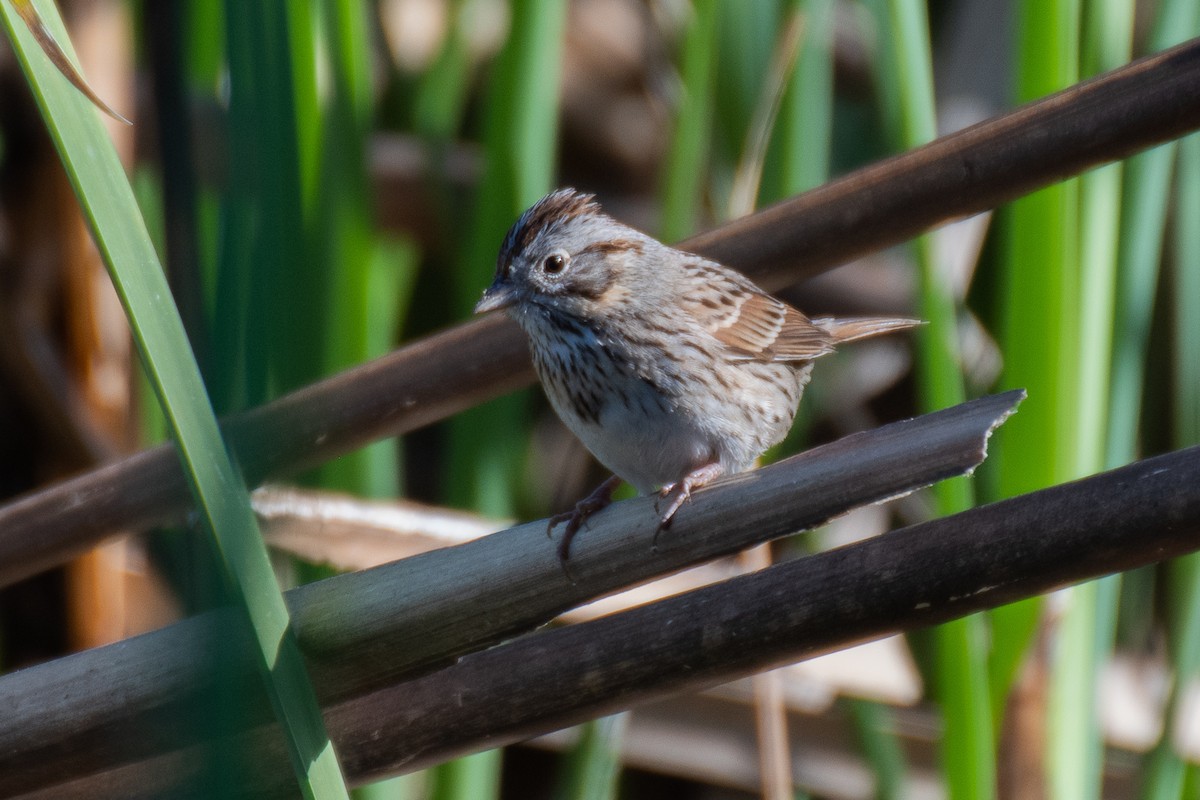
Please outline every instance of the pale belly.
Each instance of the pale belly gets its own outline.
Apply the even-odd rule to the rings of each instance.
[[[607,352],[589,362],[588,369],[561,373],[552,354],[535,354],[534,362],[550,402],[561,419],[604,466],[645,494],[677,481],[700,467],[719,462],[727,475],[749,469],[764,450],[783,439],[790,427],[808,369],[798,371],[781,364],[706,365],[708,369],[736,369],[743,394],[716,396],[706,388],[707,377],[677,374],[657,377],[671,383],[671,393],[660,392],[631,365],[613,360]]]
[[[697,468],[721,460],[722,450],[718,437],[686,413],[653,411],[648,415],[636,404],[629,408],[620,403],[608,403],[601,412],[599,422],[583,419],[551,396],[551,401],[562,420],[602,464],[645,495],[667,484],[673,483]],[[727,464],[727,471],[739,471],[747,466]]]

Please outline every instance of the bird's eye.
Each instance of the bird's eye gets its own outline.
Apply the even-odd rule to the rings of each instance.
[[[562,272],[565,268],[567,264],[567,258],[561,253],[554,253],[545,257],[542,263],[542,270],[547,274],[556,275]]]

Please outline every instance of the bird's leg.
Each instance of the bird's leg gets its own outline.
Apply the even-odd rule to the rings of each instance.
[[[558,556],[565,569],[571,541],[590,515],[610,505],[612,501],[612,495],[622,482],[620,477],[613,475],[606,480],[584,499],[578,502],[571,511],[560,513],[550,517],[547,529],[547,536],[551,537],[554,528],[561,522],[567,523],[564,533],[558,547]]]
[[[689,500],[692,490],[699,488],[710,483],[723,475],[725,470],[719,462],[715,462],[697,468],[678,481],[664,486],[660,491],[660,499],[669,499],[666,510],[662,514],[657,528],[654,535],[653,545],[656,550],[658,536],[662,531],[670,528],[675,514],[685,501]]]

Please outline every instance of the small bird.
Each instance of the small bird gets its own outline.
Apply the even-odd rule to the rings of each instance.
[[[547,195],[524,212],[508,232],[499,253],[494,280],[474,309],[477,314],[503,308],[527,333],[535,370],[557,415],[613,475],[571,511],[551,517],[548,534],[561,522],[568,523],[557,551],[565,566],[572,538],[589,515],[608,505],[622,479],[646,495],[657,491],[665,502],[656,532],[664,530],[693,491],[721,476],[749,470],[759,455],[787,436],[815,359],[832,352],[837,344],[920,325],[918,320],[899,318],[813,319],[763,291],[744,276],[716,262],[668,246],[605,215],[592,196],[566,187]]]

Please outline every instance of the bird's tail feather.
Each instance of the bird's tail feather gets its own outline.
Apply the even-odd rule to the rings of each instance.
[[[812,320],[813,324],[827,331],[836,343],[849,342],[926,324],[925,321],[908,318],[870,317],[858,318],[820,318]]]

